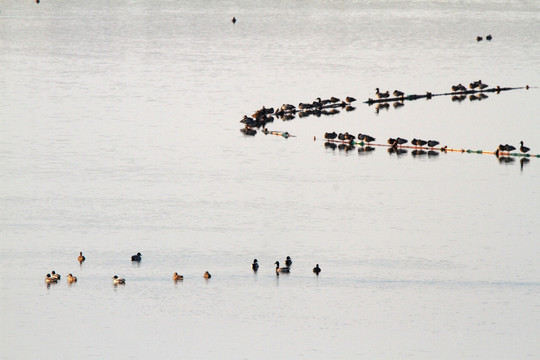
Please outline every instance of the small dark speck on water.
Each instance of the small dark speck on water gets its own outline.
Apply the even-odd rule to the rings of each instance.
[[[237,21],[235,17],[233,17],[232,20],[233,25],[235,22],[236,24],[236,20]],[[38,1],[40,0],[35,0]]]

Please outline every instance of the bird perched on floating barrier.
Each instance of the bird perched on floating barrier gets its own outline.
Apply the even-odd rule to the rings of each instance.
[[[438,145],[439,143],[438,141],[434,140],[430,140],[427,142],[427,146],[432,148]]]
[[[404,96],[404,92],[398,90],[394,90],[393,95],[396,97],[402,97]]]
[[[324,136],[325,139],[333,140],[334,139],[338,136],[336,132],[328,133],[327,131]]]
[[[357,100],[353,97],[351,97],[347,96],[345,100],[346,102],[350,104],[351,103]]]
[[[523,141],[520,141],[520,150],[522,153],[526,153],[531,149],[527,147],[526,148],[523,144]]]
[[[379,99],[384,98],[388,98],[389,96],[389,91],[387,91],[383,93],[380,92],[379,88],[376,88],[376,95]]]

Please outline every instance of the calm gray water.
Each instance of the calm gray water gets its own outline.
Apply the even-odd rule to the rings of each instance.
[[[225,1],[126,1],[8,0],[0,3],[0,265],[5,274],[0,281],[0,358],[5,359],[141,358],[230,359],[277,358],[306,359],[531,359],[540,357],[540,193],[540,158],[501,160],[492,155],[445,153],[436,156],[390,155],[383,146],[368,154],[325,149],[321,137],[327,131],[371,134],[380,144],[390,137],[435,139],[451,148],[494,150],[500,143],[518,145],[522,139],[535,155],[540,153],[540,3],[536,1]],[[297,135],[287,139],[271,135],[242,136],[239,120],[257,109],[332,97],[355,96],[357,110],[329,116],[277,120],[267,128]],[[447,96],[408,102],[402,108],[379,111],[361,102],[374,95],[375,88],[422,94],[447,92],[454,83],[468,84],[479,79],[490,85],[532,88],[489,94],[487,100],[454,102]],[[294,261],[290,275],[275,276],[273,263],[290,255]],[[63,276],[61,282],[47,288],[43,277],[53,269]],[[126,286],[113,287],[111,277],[116,274],[126,278]],[[175,284],[170,278],[175,270],[184,275],[185,281]],[[144,261],[133,265],[129,256],[141,251]],[[64,277],[71,272],[80,280],[69,287]],[[255,257],[262,266],[256,275],[249,267]],[[310,271],[317,262],[323,270],[318,278]],[[88,258],[81,266],[76,260],[80,250]],[[492,33],[492,42],[474,39]],[[214,276],[206,282],[202,275],[207,270]]]

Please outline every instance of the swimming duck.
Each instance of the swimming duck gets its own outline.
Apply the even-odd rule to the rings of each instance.
[[[290,268],[288,267],[279,267],[279,261],[277,261],[275,262],[276,266],[276,272],[279,273],[288,273],[290,272]]]
[[[285,264],[288,268],[289,267],[292,265],[292,260],[289,255],[288,257],[287,255],[286,259]]]
[[[486,40],[491,41],[492,39],[492,35],[490,34],[486,36]]]
[[[206,279],[210,279],[211,277],[211,275],[207,270],[204,275],[205,280]]]
[[[315,264],[317,265],[313,268],[313,272],[317,275],[320,275],[318,274],[322,271],[321,270],[319,266],[319,264]]]
[[[70,283],[72,283],[77,282],[77,278],[75,277],[70,273],[71,274],[68,274],[67,278],[67,282]]]
[[[141,253],[139,251],[137,254],[132,256],[131,259],[131,261],[141,261],[142,257]]]
[[[85,262],[85,257],[83,255],[81,251],[80,254],[78,257],[78,260],[81,264],[84,260]]]
[[[57,278],[51,276],[51,274],[47,274],[45,280],[46,283],[49,284],[53,283],[57,283]]]
[[[183,280],[183,275],[179,275],[176,271],[173,275],[172,279],[175,281]]]
[[[378,87],[377,89],[376,87],[376,95],[379,99],[382,98],[388,98],[389,96],[389,91],[387,91],[383,93],[380,92]]]
[[[480,36],[477,36],[476,39],[478,42],[483,40],[484,39]]]
[[[120,278],[116,275],[114,275],[113,278],[113,284],[117,285],[120,284],[125,284],[125,280],[124,278]]]
[[[234,16],[231,21],[232,21],[233,24],[235,24],[237,20],[236,19]]]
[[[259,267],[258,261],[259,260],[255,259],[254,258],[252,266],[252,270],[256,272],[257,271]]]
[[[527,147],[526,148],[523,144],[523,141],[520,141],[520,150],[522,153],[526,153],[531,149]]]
[[[59,274],[55,273],[55,272],[53,269],[51,277],[56,278],[58,280],[62,279],[61,278],[61,276]]]

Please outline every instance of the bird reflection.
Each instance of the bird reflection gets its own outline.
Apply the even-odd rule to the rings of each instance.
[[[524,166],[528,164],[530,160],[527,158],[521,158],[520,161],[520,170],[523,171]]]
[[[426,151],[420,149],[416,149],[411,152],[412,156],[420,156],[428,154],[426,152]]]
[[[400,155],[407,154],[408,151],[406,149],[390,147],[387,151],[388,151],[389,154],[395,154],[399,156]]]
[[[324,145],[326,149],[328,149],[335,150],[337,147],[338,146],[334,143],[330,142],[325,142]]]

